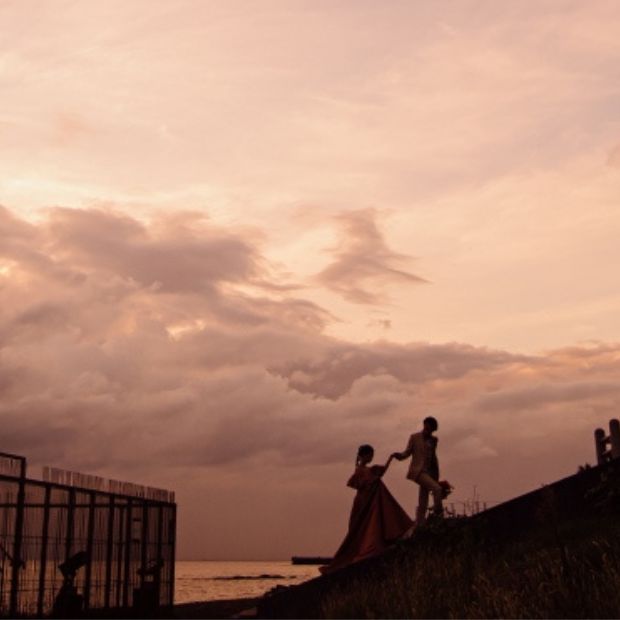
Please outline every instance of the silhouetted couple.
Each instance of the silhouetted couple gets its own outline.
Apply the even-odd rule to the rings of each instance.
[[[442,502],[445,491],[439,481],[439,468],[436,452],[438,439],[433,434],[438,428],[437,419],[428,416],[423,422],[423,430],[411,435],[405,450],[391,455],[385,465],[370,465],[374,456],[374,448],[366,444],[359,447],[357,454],[354,473],[346,484],[357,491],[350,515],[348,532],[330,564],[321,568],[321,573],[329,572],[379,553],[396,540],[408,537],[416,527],[425,523],[430,493],[434,497],[434,514],[441,515],[443,511]],[[419,496],[415,524],[389,491],[381,479],[394,459],[401,461],[411,457],[407,478],[419,484]]]

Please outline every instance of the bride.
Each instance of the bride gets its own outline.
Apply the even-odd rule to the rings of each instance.
[[[372,446],[365,444],[358,448],[355,471],[346,485],[357,490],[350,515],[348,532],[330,564],[320,568],[322,573],[327,573],[381,552],[392,542],[403,537],[413,527],[413,522],[391,494],[381,479],[391,463],[392,455],[384,466],[376,465],[368,467],[374,456],[374,450]]]

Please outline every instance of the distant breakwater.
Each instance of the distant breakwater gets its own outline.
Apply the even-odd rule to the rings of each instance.
[[[263,574],[259,575],[244,575],[224,576],[220,576],[212,577],[205,580],[218,581],[227,581],[250,580],[279,580],[296,579],[296,575],[288,576],[276,574]]]

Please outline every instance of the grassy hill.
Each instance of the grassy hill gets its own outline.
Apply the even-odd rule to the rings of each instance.
[[[495,507],[471,518],[440,521],[418,531],[412,539],[400,543],[381,556],[361,562],[331,575],[283,590],[265,598],[259,604],[259,617],[272,618],[584,618],[620,617],[620,461],[615,461],[603,466],[591,468]]]

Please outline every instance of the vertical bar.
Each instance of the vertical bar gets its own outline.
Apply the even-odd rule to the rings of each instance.
[[[141,568],[140,587],[142,591],[144,591],[145,573],[147,566],[147,550],[148,534],[148,504],[147,500],[143,500],[142,509],[141,554]]]
[[[145,587],[146,583],[147,553],[148,549],[147,545],[148,533],[148,503],[146,499],[142,497],[141,502],[141,518],[140,543],[140,553],[139,590],[139,599],[137,602],[134,597],[133,603],[134,609],[138,603],[138,608],[141,614],[150,614],[150,599]],[[139,520],[136,517],[134,521]]]
[[[161,573],[163,569],[162,555],[163,533],[163,526],[164,512],[163,505],[159,503],[158,512],[157,541],[156,542],[156,558],[158,569],[155,575],[155,587],[157,594],[157,603],[158,607],[161,606]]]
[[[42,530],[42,536],[40,564],[39,585],[37,605],[37,617],[43,617],[45,590],[45,582],[48,544],[51,496],[51,484],[45,484],[44,507]]]
[[[7,505],[7,510],[2,511],[2,544],[4,550],[6,543],[9,531],[9,518],[10,512],[8,509],[10,502],[10,495],[8,491],[2,495],[4,496],[4,501]],[[2,554],[2,558],[0,566],[0,593],[1,601],[4,601],[5,585],[5,573],[4,566],[7,559],[6,550]]]
[[[70,557],[73,544],[74,520],[76,497],[76,493],[74,488],[69,488],[69,500],[67,514],[67,525],[65,545],[65,562]]]
[[[11,579],[11,586],[9,608],[9,617],[17,617],[19,585],[20,569],[22,566],[22,561],[21,557],[25,503],[26,458],[22,458],[20,462],[20,474],[18,486],[15,527]]]
[[[172,510],[171,525],[171,531],[170,535],[171,539],[171,572],[170,599],[168,603],[171,607],[174,605],[175,574],[176,550],[176,529],[177,507],[176,502],[171,505]]]
[[[597,458],[597,464],[602,465],[606,461],[605,438],[605,432],[602,428],[597,428],[594,432],[596,454]]]
[[[123,606],[127,608],[129,605],[130,571],[130,562],[132,554],[132,500],[128,499],[127,507],[126,530],[126,551],[124,561],[124,572],[123,595]]]
[[[112,572],[113,545],[114,543],[114,528],[115,496],[110,494],[109,501],[109,508],[107,529],[106,550],[105,588],[104,601],[104,607],[109,609],[110,603]]]
[[[122,574],[124,553],[126,552],[126,546],[123,533],[126,532],[125,523],[125,518],[126,503],[119,506],[118,535],[116,566],[116,607],[121,607],[122,601]]]
[[[610,435],[610,447],[611,459],[620,458],[620,421],[617,419],[613,419],[609,421]]]
[[[92,563],[94,543],[95,516],[96,506],[96,492],[92,490],[89,494],[90,498],[88,515],[87,538],[87,563],[85,569],[85,575],[84,590],[83,594],[84,598],[84,609],[85,611],[89,609],[90,601],[90,594],[92,571]]]

